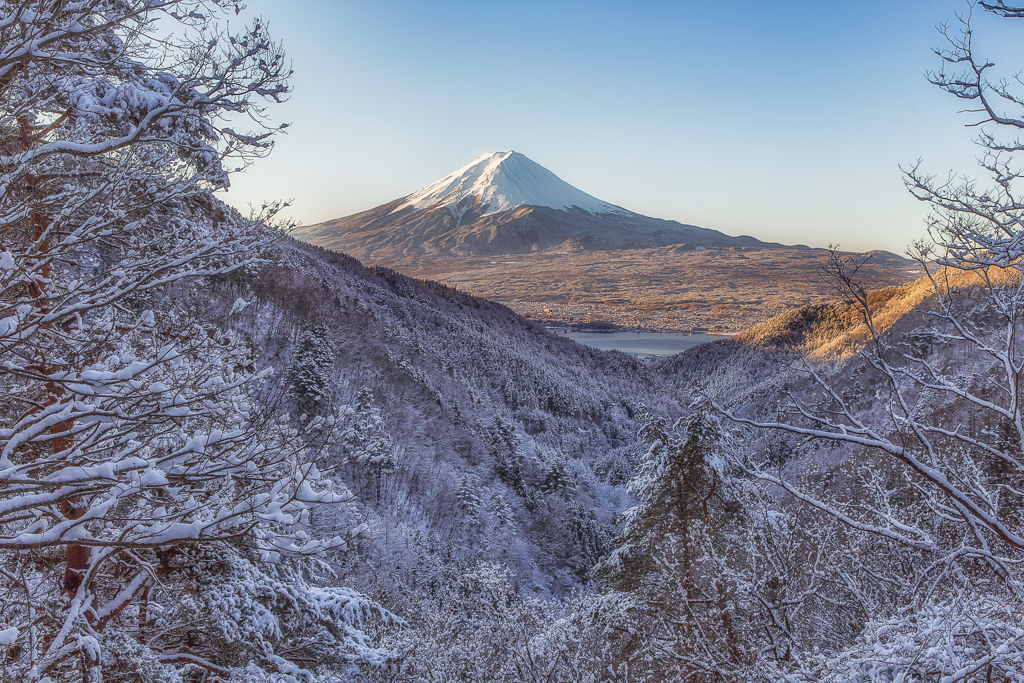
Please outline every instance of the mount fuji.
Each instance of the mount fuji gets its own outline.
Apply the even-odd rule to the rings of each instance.
[[[516,151],[487,153],[457,171],[406,196],[364,212],[297,229],[291,234],[300,240],[346,253],[366,261],[383,264],[432,257],[474,257],[504,254],[525,254],[556,250],[589,251],[656,248],[676,245],[679,250],[738,247],[759,248],[778,247],[747,236],[733,237],[714,230],[644,216],[596,198],[563,181],[547,169]]]

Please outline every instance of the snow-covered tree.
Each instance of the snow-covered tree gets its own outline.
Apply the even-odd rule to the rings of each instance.
[[[347,416],[344,431],[340,437],[338,446],[342,459],[350,466],[349,470],[354,478],[360,480],[361,485],[372,492],[374,502],[380,503],[384,492],[385,478],[396,470],[397,462],[395,441],[385,427],[384,420],[380,409],[375,402],[372,389],[363,385],[358,391],[352,405],[345,411]]]
[[[1024,465],[1020,450],[1024,429],[1021,382],[1024,377],[1024,205],[1019,194],[1022,175],[1012,157],[1024,148],[1016,136],[1024,129],[1024,97],[1011,74],[998,74],[998,65],[978,56],[973,27],[989,12],[1005,18],[1024,18],[1024,7],[1000,2],[970,3],[957,25],[941,27],[948,45],[937,52],[944,66],[929,75],[930,82],[967,103],[979,127],[980,165],[993,181],[986,188],[971,180],[937,180],[915,165],[906,172],[906,184],[915,197],[931,205],[930,240],[915,245],[913,253],[927,273],[928,296],[919,308],[919,330],[887,329],[870,295],[857,283],[856,265],[835,255],[829,269],[849,302],[861,312],[869,341],[842,373],[812,361],[804,364],[805,385],[795,385],[780,420],[756,419],[718,407],[734,421],[764,429],[780,429],[800,437],[804,455],[835,448],[844,465],[825,472],[804,456],[804,471],[756,460],[743,464],[754,478],[838,521],[859,551],[847,554],[843,577],[857,594],[865,620],[859,638],[841,650],[807,659],[800,680],[861,681],[1017,681],[1024,669],[1024,621],[1021,617],[1024,587],[1018,567],[1024,562]],[[856,392],[843,389],[851,366],[861,374]]]
[[[83,3],[52,0],[0,1],[0,393],[0,580],[3,584],[4,679],[98,681],[108,674],[167,680],[204,670],[223,677],[233,668],[255,666],[294,681],[307,676],[296,640],[275,653],[270,644],[287,640],[265,621],[266,645],[249,661],[186,636],[196,616],[174,601],[197,553],[216,551],[256,569],[233,582],[248,602],[239,609],[271,610],[270,601],[304,600],[326,615],[347,613],[346,601],[279,578],[288,597],[248,593],[276,571],[266,563],[326,553],[345,539],[316,539],[309,522],[313,507],[343,505],[350,496],[317,468],[318,448],[330,443],[333,418],[315,420],[303,436],[258,403],[258,390],[268,371],[252,372],[253,350],[236,333],[191,314],[205,285],[257,262],[275,235],[264,223],[274,209],[245,220],[215,199],[211,191],[227,187],[230,169],[270,150],[273,128],[264,117],[262,102],[280,100],[288,91],[285,57],[258,21],[237,35],[219,31],[216,19],[236,4],[219,0],[101,0]],[[233,618],[215,609],[204,613],[224,624]],[[246,119],[261,124],[254,133],[237,127]],[[240,299],[221,313],[230,316],[246,306]]]
[[[546,453],[543,465],[544,470],[540,486],[541,491],[546,495],[569,494],[575,490],[575,480],[564,457],[559,452]]]
[[[496,527],[500,529],[515,529],[515,523],[514,511],[501,493],[493,493],[490,498],[487,505],[487,511],[493,520]]]
[[[456,502],[459,509],[465,516],[473,520],[479,517],[480,513],[483,508],[483,503],[481,499],[480,483],[478,477],[472,474],[466,474],[462,478],[458,489],[456,493]]]
[[[288,385],[300,409],[312,413],[326,406],[330,396],[330,387],[334,378],[329,375],[328,371],[334,364],[334,356],[327,327],[321,323],[303,331],[294,349],[292,361],[288,374]]]
[[[633,667],[640,667],[659,678],[696,681],[737,680],[747,657],[728,574],[721,553],[724,546],[723,529],[736,514],[736,502],[727,489],[723,474],[725,438],[717,417],[701,407],[671,427],[664,419],[648,414],[640,433],[649,450],[629,488],[637,504],[624,513],[622,530],[610,555],[598,564],[593,574],[607,587],[634,597],[638,608],[633,617],[640,630],[620,638],[621,655]]]
[[[638,502],[623,514],[623,528],[616,541],[616,549],[601,570],[609,582],[627,589],[642,581],[644,575],[656,567],[655,553],[657,548],[668,545],[682,556],[683,572],[691,572],[697,550],[691,533],[696,521],[709,514],[709,505],[718,488],[719,476],[711,461],[721,462],[720,448],[723,438],[720,426],[713,415],[700,410],[675,426],[668,425],[664,419],[647,413],[640,435],[649,448],[637,474],[629,483],[628,489]]]
[[[521,494],[525,492],[524,473],[525,459],[519,447],[519,440],[515,432],[513,424],[507,419],[501,416],[495,416],[487,431],[487,441],[488,453],[492,460],[496,474],[505,483]]]
[[[352,407],[355,414],[354,432],[348,445],[354,450],[354,457],[357,462],[369,467],[379,474],[386,474],[394,470],[395,464],[395,442],[385,428],[382,414],[374,400],[372,390],[364,385],[358,392]]]

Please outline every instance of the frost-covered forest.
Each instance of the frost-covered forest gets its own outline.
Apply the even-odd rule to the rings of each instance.
[[[3,681],[507,681],[1024,682],[1024,425],[1021,413],[1024,218],[1012,156],[1020,145],[998,131],[1024,128],[1024,101],[973,52],[970,16],[947,28],[934,83],[979,112],[983,168],[993,185],[936,183],[917,166],[906,171],[908,189],[934,209],[929,238],[914,247],[929,277],[903,287],[868,292],[857,284],[857,264],[836,256],[827,268],[841,295],[836,302],[794,310],[734,337],[655,362],[581,347],[489,301],[294,241],[275,220],[275,203],[243,216],[216,197],[234,172],[270,153],[276,131],[272,105],[289,93],[287,59],[260,21],[228,33],[235,4],[219,0],[0,0],[0,669]],[[1000,1],[971,7],[1013,21],[1024,12]]]

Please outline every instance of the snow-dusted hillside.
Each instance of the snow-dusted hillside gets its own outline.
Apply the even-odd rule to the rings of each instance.
[[[862,319],[850,302],[796,310],[739,336],[650,363],[578,347],[491,302],[308,246],[285,242],[246,290],[247,307],[238,325],[274,365],[296,413],[308,385],[316,402],[351,405],[338,452],[339,476],[360,493],[356,515],[368,525],[367,536],[336,565],[345,580],[409,622],[391,636],[405,655],[401,676],[377,671],[370,680],[426,680],[440,672],[478,681],[524,681],[523,670],[561,672],[554,680],[591,681],[575,673],[607,672],[611,666],[643,667],[651,680],[681,680],[690,659],[654,655],[699,638],[704,658],[741,679],[773,683],[743,646],[782,667],[857,667],[876,632],[885,634],[888,605],[917,610],[914,586],[932,563],[929,555],[913,560],[800,505],[771,488],[776,481],[801,480],[801,495],[835,497],[835,506],[889,495],[866,472],[895,477],[886,459],[860,447],[794,438],[716,419],[701,402],[709,398],[742,419],[774,420],[793,412],[793,399],[811,407],[841,400],[852,419],[884,423],[886,379],[862,359],[841,359],[819,370],[836,392],[828,395],[792,361],[834,339],[858,339]],[[965,359],[958,346],[943,348],[942,334],[930,334],[906,300],[921,303],[922,284],[871,293],[870,303],[895,347],[944,369],[979,378],[990,376],[987,358]],[[988,429],[953,399],[936,406],[922,403],[921,418],[961,424],[969,440]],[[787,653],[798,648],[824,648],[832,659],[799,664]],[[1017,628],[1019,618],[996,615],[985,629]],[[885,644],[894,659],[917,642]],[[226,307],[238,285],[225,284],[217,299]],[[909,496],[899,514],[917,514],[919,502]],[[801,680],[871,680],[811,675]],[[966,300],[982,320],[984,301]],[[522,664],[539,642],[549,649]],[[574,600],[573,589],[599,591]],[[634,681],[617,670],[609,681]],[[880,616],[863,614],[866,599]],[[693,523],[682,536],[676,520]],[[1012,667],[1016,655],[998,655]],[[662,493],[673,503],[659,508]]]
[[[993,126],[1010,126],[1010,140],[986,130],[980,141],[996,191],[906,172],[914,196],[932,204],[931,243],[916,245],[915,260],[930,273],[916,283],[871,291],[863,282],[863,259],[832,252],[823,269],[842,300],[804,306],[732,337],[656,361],[581,347],[495,302],[284,237],[273,224],[279,204],[246,219],[214,196],[232,172],[219,161],[260,158],[274,135],[263,106],[290,93],[290,65],[262,21],[232,35],[233,2],[139,2],[7,2],[0,11],[0,92],[5,98],[0,217],[0,680],[30,683],[397,683],[446,682],[675,683],[1024,683],[1024,266],[1020,174],[1008,159],[1021,119],[998,117],[992,103],[1024,100],[972,53],[969,15],[941,56],[959,75],[931,80],[958,98],[978,99]],[[512,154],[486,157],[410,201],[405,197],[347,224],[362,247],[406,256],[540,250],[567,238],[590,250],[675,240],[729,246],[741,239],[603,208]],[[1024,19],[1024,8],[980,2],[977,9]],[[247,116],[259,129],[242,133],[223,126]],[[735,271],[716,280],[736,287]]]
[[[256,343],[295,402],[295,413],[320,411],[331,404],[351,406],[351,441],[338,450],[338,461],[345,461],[342,478],[360,492],[361,510],[371,530],[362,555],[350,557],[357,585],[376,595],[388,594],[401,603],[419,563],[439,572],[438,559],[413,543],[448,544],[447,571],[482,561],[500,562],[513,569],[524,591],[557,595],[578,588],[612,532],[614,518],[627,502],[624,484],[635,464],[639,406],[643,404],[669,414],[682,414],[681,398],[632,355],[596,351],[552,334],[501,305],[464,294],[439,284],[413,280],[383,268],[366,268],[354,259],[287,239],[253,281],[249,306],[237,317],[237,330]]]

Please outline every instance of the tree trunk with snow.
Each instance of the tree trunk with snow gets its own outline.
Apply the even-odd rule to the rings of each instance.
[[[345,544],[342,538],[319,540],[310,533],[311,508],[344,505],[351,495],[328,482],[317,466],[317,447],[330,443],[334,418],[317,417],[299,432],[259,403],[256,391],[269,371],[250,372],[251,349],[227,328],[189,316],[187,302],[209,280],[257,263],[276,235],[266,223],[275,207],[247,220],[214,199],[212,190],[228,187],[228,163],[244,163],[270,150],[273,129],[260,103],[287,95],[285,58],[258,21],[240,34],[221,33],[213,20],[234,4],[217,0],[106,0],[90,3],[27,0],[0,3],[0,392],[0,580],[15,609],[5,609],[6,677],[101,680],[117,641],[153,670],[197,667],[221,674],[239,661],[216,662],[219,653],[168,638],[174,626],[165,622],[161,635],[147,627],[157,594],[171,587],[197,548],[215,546],[257,564],[316,555]],[[286,677],[301,676],[301,668],[266,650],[261,661]],[[261,124],[256,133],[239,132],[228,123],[244,115]]]

